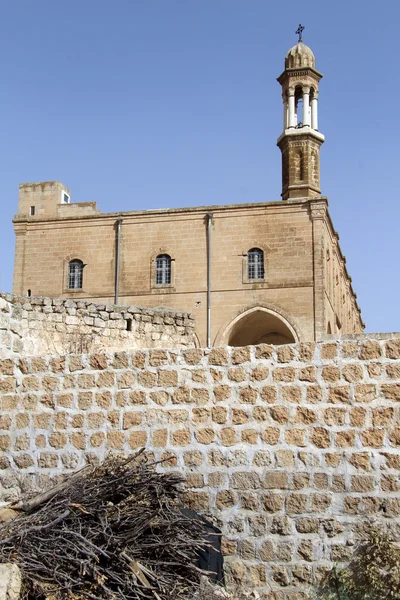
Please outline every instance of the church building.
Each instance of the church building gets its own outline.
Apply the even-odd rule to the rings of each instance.
[[[283,108],[283,130],[277,142],[282,155],[282,200],[258,203],[104,213],[97,209],[95,202],[71,203],[71,192],[59,181],[20,184],[18,213],[13,219],[16,237],[13,291],[16,295],[90,299],[97,303],[169,308],[195,314],[198,346],[246,345],[264,342],[278,344],[319,340],[328,334],[362,333],[364,326],[348,272],[328,210],[328,204],[320,189],[320,149],[325,139],[318,126],[319,85],[322,75],[316,68],[314,53],[301,41],[301,32],[299,41],[286,55],[284,72],[277,78],[282,88]]]

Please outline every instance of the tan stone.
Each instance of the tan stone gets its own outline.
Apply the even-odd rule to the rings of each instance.
[[[205,388],[193,388],[191,391],[191,401],[196,404],[199,405],[204,405],[208,403],[210,399],[209,389]]]
[[[140,447],[145,447],[147,442],[147,433],[143,431],[132,431],[129,435],[128,442],[131,449],[142,448]]]
[[[370,360],[382,357],[382,351],[379,342],[370,340],[364,342],[360,345],[359,356],[360,360]]]
[[[246,444],[257,444],[258,442],[258,433],[256,430],[252,429],[245,429],[241,431],[241,441]]]
[[[192,418],[193,422],[198,423],[204,423],[208,422],[211,418],[211,408],[200,407],[198,408],[194,408],[192,411]]]
[[[185,465],[192,466],[201,466],[203,463],[203,454],[199,451],[190,451],[184,453],[184,461]],[[203,485],[204,484],[204,480],[202,476]],[[203,487],[199,485],[198,485],[195,487]]]
[[[397,401],[400,401],[400,384],[388,384],[386,385],[382,385],[381,388],[383,394],[386,399]]]
[[[92,407],[93,401],[93,393],[91,392],[80,392],[78,395],[78,407],[83,410],[85,410]]]
[[[358,382],[363,379],[363,371],[362,366],[356,363],[352,363],[345,366],[342,371],[342,374],[345,380],[351,383]]]
[[[108,409],[111,407],[112,399],[111,393],[108,391],[104,391],[95,394],[95,402],[97,406],[101,408]]]
[[[335,343],[327,343],[322,345],[321,350],[321,358],[325,360],[331,360],[337,357],[337,344]]]
[[[263,381],[268,378],[270,372],[268,368],[262,365],[259,365],[251,371],[251,379],[254,381]]]
[[[309,403],[314,404],[322,401],[323,394],[322,393],[322,388],[319,386],[307,386],[306,393],[306,401]]]
[[[138,384],[144,387],[149,388],[155,387],[157,383],[157,373],[148,371],[143,371],[138,373]],[[132,383],[129,385],[125,385],[123,386],[119,385],[119,387],[131,387],[134,382],[134,377],[132,373],[128,372],[124,375],[127,379],[129,375],[129,382],[132,376]]]
[[[209,498],[207,492],[202,492],[186,491],[183,497],[185,506],[191,509],[196,510],[202,511],[207,510],[209,503]]]
[[[134,405],[142,405],[147,403],[146,394],[145,392],[141,391],[132,391],[130,392],[129,393],[129,404]]]
[[[174,409],[168,411],[168,421],[171,423],[183,423],[188,421],[189,417],[189,411],[181,409]],[[201,411],[205,409],[194,409],[192,413],[193,421],[197,421],[197,417],[201,423],[203,419],[198,418],[198,411]]]
[[[271,386],[265,386],[261,388],[260,393],[261,398],[266,402],[270,404],[272,404],[276,402],[277,394],[277,390],[275,387]]]
[[[331,365],[322,368],[322,378],[327,382],[337,382],[340,378],[340,370],[338,367]]]
[[[130,412],[125,412],[123,416],[123,429],[125,430],[141,424],[142,420],[142,413],[138,411],[128,411]]]
[[[257,390],[249,386],[250,387],[240,388],[239,397],[240,395],[240,400],[242,403],[246,403],[255,404],[257,400],[258,394]]]
[[[166,351],[165,350],[155,349],[156,350],[151,350],[149,353],[149,362],[150,366],[154,366],[155,367],[163,365],[168,364],[168,355]]]
[[[237,495],[234,491],[230,490],[222,490],[217,492],[216,499],[216,507],[221,510],[235,506],[238,501]]]
[[[319,448],[327,448],[331,445],[330,442],[330,433],[328,429],[320,427],[314,427],[312,430],[311,436],[310,438],[312,443]]]
[[[175,390],[172,397],[173,404],[190,403],[191,399],[190,397],[191,391],[188,387],[180,387]]]
[[[213,407],[212,410],[212,420],[216,423],[220,424],[224,424],[227,420],[227,410],[225,407],[219,406],[217,407]]]
[[[280,430],[277,428],[271,427],[267,427],[262,431],[261,436],[261,437],[264,442],[265,443],[269,445],[276,445],[278,442],[280,434]]]
[[[353,430],[348,429],[348,430],[341,431],[336,433],[335,441],[337,446],[340,447],[350,447],[354,446],[355,440],[355,431]]]
[[[230,446],[236,444],[238,440],[237,439],[236,433],[234,429],[229,427],[227,427],[220,430],[220,440],[222,445],[226,446]]]
[[[167,392],[163,391],[158,391],[154,392],[150,392],[150,397],[152,401],[159,405],[164,406],[168,403],[169,396]]]
[[[143,352],[135,352],[131,357],[131,361],[132,367],[136,368],[137,369],[144,369],[146,364],[146,354]],[[124,353],[120,353],[121,356]],[[122,368],[124,367],[119,367]]]
[[[316,382],[316,377],[317,373],[316,368],[312,366],[309,366],[298,370],[298,377],[300,381],[312,382]]]
[[[400,363],[393,363],[386,366],[386,373],[388,378],[393,379],[400,379]]]
[[[256,359],[268,359],[272,358],[273,354],[273,346],[272,346],[265,344],[258,344],[255,349],[255,353]]]
[[[172,444],[175,446],[186,446],[190,444],[191,438],[191,433],[189,429],[179,429],[181,430],[174,431],[171,435]]]
[[[173,387],[178,385],[178,372],[175,370],[160,370],[158,374],[158,385],[162,387]]]
[[[315,422],[317,420],[317,416],[315,412],[312,410],[304,407],[300,407],[296,409],[296,415],[295,413],[294,423],[310,424]]]
[[[374,490],[374,477],[364,475],[364,476],[359,475],[355,475],[351,477],[351,491],[356,492],[364,493],[366,492],[370,492]]]
[[[342,345],[342,353],[343,357],[348,358],[356,357],[357,355],[358,347],[357,342],[343,342]]]
[[[302,399],[302,391],[301,387],[293,386],[290,385],[282,387],[282,399],[287,402],[290,402],[296,404],[300,404]]]
[[[383,446],[384,436],[385,433],[383,429],[373,428],[375,429],[368,429],[362,432],[360,436],[363,446],[375,448],[379,448]]]
[[[105,372],[100,372],[97,376],[96,383],[97,387],[102,388],[109,388],[114,387],[115,383],[115,374],[111,372],[107,371]]]
[[[96,448],[100,446],[104,443],[106,437],[104,432],[99,431],[95,433],[90,436],[90,442],[91,446]]]
[[[195,433],[195,437],[197,441],[201,444],[207,445],[212,443],[213,442],[215,437],[215,433],[213,429],[209,428],[204,428],[202,429],[198,429]]]
[[[210,353],[208,356],[208,364],[211,365],[226,365],[228,361],[228,353],[226,349],[222,348],[214,348]]]
[[[394,413],[394,409],[391,407],[384,408],[374,408],[372,411],[372,422],[374,426],[389,426],[393,423]]]
[[[278,450],[275,452],[275,456],[276,464],[278,467],[286,467],[290,468],[294,467],[295,463],[295,457],[292,451],[291,450],[287,450],[281,449],[283,450]]]
[[[189,349],[191,350],[186,350],[183,354],[185,360],[187,364],[192,365],[196,365],[200,363],[203,357],[203,353],[201,349]]]
[[[325,424],[330,425],[334,425],[336,426],[344,424],[346,416],[346,408],[340,408],[334,407],[336,408],[329,408],[324,411],[324,420]]]
[[[355,386],[355,398],[356,402],[362,402],[364,403],[371,402],[375,399],[376,395],[376,386],[372,384],[363,384]]]
[[[66,434],[62,433],[54,432],[49,437],[49,445],[55,449],[59,449],[64,448],[67,442],[67,438]]]
[[[264,488],[269,489],[288,489],[289,484],[288,483],[288,474],[283,471],[270,471],[266,473],[263,484]]]
[[[286,443],[293,446],[304,447],[306,444],[306,431],[303,429],[287,429],[285,432],[285,439]]]
[[[391,340],[387,342],[386,341],[385,348],[386,357],[392,359],[399,359],[400,357],[400,340]]]
[[[226,385],[219,385],[221,386],[216,386],[214,389],[214,394],[215,400],[216,402],[220,402],[229,399],[231,394],[231,390],[230,386]]]
[[[270,414],[267,407],[263,406],[255,406],[253,410],[253,418],[257,421],[269,421],[270,419]]]
[[[293,382],[295,378],[295,369],[291,367],[277,367],[273,372],[273,380],[277,382]]]
[[[331,387],[329,390],[329,402],[333,404],[341,404],[350,402],[349,393],[349,388],[345,386],[340,386],[336,387]]]
[[[124,433],[121,431],[108,431],[107,434],[107,444],[109,449],[120,449],[123,447],[125,439],[124,438]]]
[[[108,360],[106,355],[98,353],[99,354],[94,354],[89,357],[90,368],[94,369],[103,370],[107,368],[108,364]]]
[[[294,351],[293,347],[286,345],[282,345],[284,346],[278,346],[276,350],[277,354],[277,358],[278,362],[283,363],[287,363],[293,361],[295,357]]]
[[[245,411],[245,410],[237,408],[233,408],[232,411],[232,424],[237,425],[243,424],[247,422],[249,418],[249,417]]]
[[[203,369],[195,369],[197,370],[192,370],[191,373],[192,381],[198,383],[206,384],[207,382],[207,371]]]
[[[242,382],[246,380],[247,376],[247,375],[246,371],[244,367],[233,367],[235,368],[230,368],[228,371],[228,379],[235,382]]]
[[[124,352],[115,352],[114,355],[113,360],[111,364],[114,369],[127,369],[129,365],[128,360],[127,354]],[[143,368],[144,366],[144,360],[143,363],[143,367],[139,367],[136,363],[137,368]],[[136,355],[135,359],[138,356]]]
[[[250,359],[250,348],[248,347],[242,347],[240,348],[232,348],[231,355],[231,363],[235,365],[245,363],[243,362],[248,362]]]

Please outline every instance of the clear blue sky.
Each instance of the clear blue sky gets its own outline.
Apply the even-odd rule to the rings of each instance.
[[[393,0],[301,1],[236,0],[3,0],[1,7],[1,120],[0,151],[1,157],[0,290],[10,292],[12,283],[14,237],[11,219],[17,208],[18,183],[59,179],[72,190],[72,201],[97,200],[100,210],[109,211],[279,200],[281,188],[280,153],[275,143],[282,129],[282,105],[277,77],[283,69],[285,52],[297,41],[294,32],[300,22],[305,25],[304,40],[316,54],[316,67],[325,75],[320,85],[319,125],[326,138],[321,154],[322,193],[328,196],[332,216],[368,331],[400,331],[400,282],[398,266],[399,244],[399,128],[400,116],[399,39],[400,2]]]

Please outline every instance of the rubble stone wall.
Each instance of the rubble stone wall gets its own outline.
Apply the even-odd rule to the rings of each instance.
[[[93,304],[91,301],[37,297],[21,297],[8,294],[0,295],[0,356],[16,353],[28,355],[58,354],[91,352],[101,350],[115,350],[158,347],[171,348],[194,347],[194,333],[195,323],[192,314],[169,310],[149,309],[132,306],[117,306],[110,304]]]
[[[349,557],[361,518],[376,517],[400,534],[400,335],[389,335],[276,347],[267,345],[239,348],[154,350],[80,355],[9,358],[0,360],[1,385],[0,440],[0,501],[14,501],[23,491],[48,486],[49,480],[82,467],[87,462],[95,463],[111,452],[129,453],[144,446],[156,460],[165,459],[162,469],[178,471],[187,477],[186,501],[189,506],[211,515],[222,528],[227,578],[232,586],[253,587],[270,600],[296,600],[309,597],[309,591],[328,567]]]

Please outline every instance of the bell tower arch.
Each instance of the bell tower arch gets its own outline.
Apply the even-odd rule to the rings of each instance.
[[[302,32],[304,28],[301,24],[296,32],[299,36],[299,42],[290,49],[285,58],[285,69],[278,79],[282,87],[283,110],[283,132],[276,142],[282,153],[282,200],[297,198],[313,198],[321,196],[320,183],[320,148],[325,139],[318,129],[318,85],[323,75],[315,69],[315,58],[311,49],[302,42]]]

